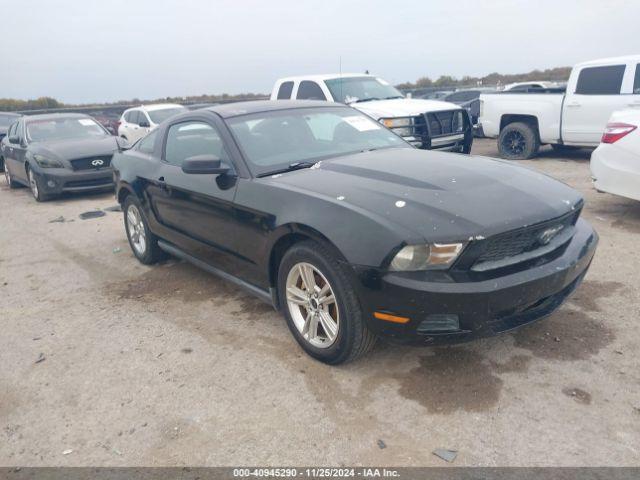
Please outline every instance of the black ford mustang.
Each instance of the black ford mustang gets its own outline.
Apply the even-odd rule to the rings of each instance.
[[[323,102],[274,102],[237,103],[186,113],[169,120],[128,151],[116,154],[113,161],[118,199],[123,206],[126,232],[134,254],[142,263],[153,263],[166,252],[187,260],[249,290],[282,311],[295,338],[311,356],[332,364],[355,358],[370,349],[377,336],[430,344],[459,341],[506,331],[546,316],[555,310],[583,279],[596,249],[597,235],[587,222],[579,218],[583,200],[576,191],[544,175],[497,160],[415,149],[390,131],[352,108]]]
[[[77,192],[113,188],[113,176],[110,164],[113,153],[119,148],[116,137],[111,136],[102,126],[89,116],[80,114],[48,114],[21,117],[9,127],[8,133],[0,144],[0,155],[4,159],[6,181],[12,189],[20,184],[30,187],[36,201],[44,201],[64,192]]]

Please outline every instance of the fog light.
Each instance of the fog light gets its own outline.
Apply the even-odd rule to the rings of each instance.
[[[421,334],[446,332],[453,331],[458,331],[460,327],[458,315],[454,314],[432,314],[427,316],[425,320],[421,322],[416,331]]]
[[[47,186],[51,188],[55,187],[56,185],[55,181],[51,180],[50,179],[47,183]]]

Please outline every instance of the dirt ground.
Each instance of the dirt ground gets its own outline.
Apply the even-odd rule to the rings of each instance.
[[[448,348],[400,347],[380,344],[366,359],[340,367],[328,367],[307,357],[296,344],[281,317],[263,303],[185,263],[171,261],[149,268],[138,263],[129,250],[120,213],[108,212],[101,218],[80,220],[79,213],[116,205],[112,194],[73,196],[37,205],[26,188],[12,191],[0,179],[0,465],[148,466],[155,465],[326,465],[441,466],[446,464],[431,452],[440,447],[459,451],[455,466],[640,465],[640,369],[637,355],[640,342],[640,203],[593,191],[590,182],[587,150],[559,157],[546,147],[539,159],[521,164],[544,171],[582,191],[586,199],[585,215],[602,236],[599,250],[584,284],[554,316],[511,334]],[[497,155],[494,140],[476,140],[475,154]],[[63,215],[65,222],[50,222]]]

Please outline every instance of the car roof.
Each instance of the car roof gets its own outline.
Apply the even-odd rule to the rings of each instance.
[[[591,65],[606,64],[621,63],[640,63],[640,53],[635,55],[630,55],[604,58],[582,62],[575,65],[574,68],[586,66]]]
[[[375,76],[370,74],[358,73],[330,73],[328,74],[324,74],[304,75],[287,77],[279,79],[278,82],[293,81],[311,80],[312,81],[322,81],[330,79],[343,78],[363,77],[378,78]]]
[[[157,104],[141,105],[127,109],[123,113],[136,110],[152,111],[165,109],[172,108],[185,108],[183,105],[171,103],[165,103],[161,104]]]
[[[52,120],[68,118],[72,119],[75,118],[93,118],[88,115],[77,113],[53,113],[51,114],[45,114],[31,115],[25,116],[25,121],[40,120]]]
[[[242,115],[291,109],[312,108],[342,107],[349,108],[343,104],[324,101],[300,100],[260,100],[258,101],[236,102],[208,107],[203,110],[214,112],[223,118],[229,118]]]

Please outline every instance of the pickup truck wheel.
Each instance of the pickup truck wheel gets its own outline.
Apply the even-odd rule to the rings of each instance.
[[[325,363],[334,365],[354,360],[369,351],[375,343],[376,337],[368,328],[354,290],[353,281],[347,269],[327,247],[312,241],[306,241],[294,245],[284,255],[278,271],[278,286],[279,302],[284,312],[288,326],[296,340],[307,354]]]
[[[535,156],[539,150],[540,144],[537,132],[533,127],[528,124],[520,122],[515,122],[507,125],[501,131],[498,140],[498,148],[501,156],[506,159],[513,160],[520,160],[529,159]]]

